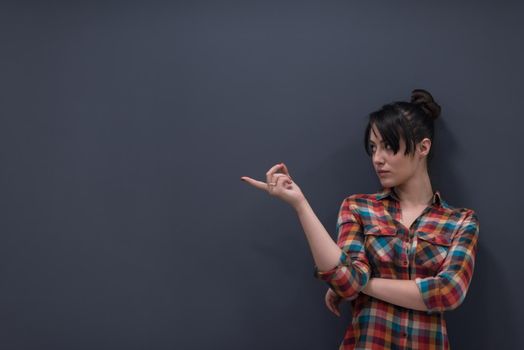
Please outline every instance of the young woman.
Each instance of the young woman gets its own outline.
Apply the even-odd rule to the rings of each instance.
[[[410,103],[399,101],[384,105],[381,109],[370,114],[364,140],[366,150],[370,156],[382,187],[379,192],[371,194],[354,194],[347,197],[341,203],[336,224],[337,238],[336,244],[318,219],[298,186],[283,163],[273,166],[266,174],[267,183],[243,176],[242,180],[290,204],[296,211],[305,233],[315,262],[315,276],[329,285],[325,299],[329,309],[339,316],[338,306],[342,300],[351,301],[352,318],[339,349],[449,349],[444,312],[457,308],[464,300],[473,275],[479,231],[478,217],[472,209],[454,207],[445,202],[440,193],[433,190],[428,172],[428,162],[431,158],[431,148],[434,132],[434,120],[440,115],[440,107],[426,90],[413,90]]]

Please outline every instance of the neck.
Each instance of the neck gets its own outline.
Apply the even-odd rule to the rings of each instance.
[[[425,169],[421,174],[416,174],[409,179],[405,182],[394,187],[394,190],[398,197],[401,203],[410,206],[424,206],[430,204],[433,197],[433,191],[430,179],[428,174]]]

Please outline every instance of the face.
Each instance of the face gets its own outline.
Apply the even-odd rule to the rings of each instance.
[[[430,140],[426,138],[417,145],[415,154],[404,155],[406,147],[405,141],[401,138],[398,151],[395,155],[390,145],[384,142],[378,130],[373,124],[370,134],[370,138],[369,142],[371,150],[373,166],[383,187],[394,187],[402,184],[425,171],[425,157],[429,151]]]

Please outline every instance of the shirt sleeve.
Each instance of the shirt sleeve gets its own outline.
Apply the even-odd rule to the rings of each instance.
[[[477,246],[479,231],[479,224],[477,215],[474,211],[469,210],[455,236],[453,237],[451,246],[447,256],[442,265],[437,275],[433,277],[421,278],[416,278],[415,281],[420,291],[421,295],[429,313],[436,312],[441,312],[455,309],[462,303],[465,297],[472,278],[477,250]]]
[[[338,265],[328,271],[319,271],[317,266],[314,267],[314,276],[319,279],[325,281],[335,293],[345,299],[354,299],[365,286],[369,280],[371,271],[365,251],[362,225],[357,215],[354,214],[351,208],[351,197],[347,197],[342,203],[339,210],[336,227],[337,237],[337,245],[342,249]]]

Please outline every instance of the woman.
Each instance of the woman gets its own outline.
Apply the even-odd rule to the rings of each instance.
[[[431,158],[431,148],[434,132],[434,120],[440,115],[440,107],[426,90],[417,89],[412,91],[411,102],[393,102],[370,114],[365,134],[365,148],[371,158],[382,187],[381,191],[373,194],[356,194],[348,196],[342,201],[337,218],[337,242],[335,243],[318,219],[298,186],[283,163],[273,166],[266,174],[267,183],[244,177],[240,179],[290,204],[296,211],[305,233],[315,262],[315,276],[330,285],[325,298],[329,309],[339,316],[338,306],[342,300],[350,300],[352,307],[352,321],[346,331],[339,349],[449,349],[444,312],[455,309],[463,302],[471,281],[477,249],[479,225],[476,213],[470,209],[453,207],[444,201],[439,191],[433,190],[428,172],[428,162]]]

